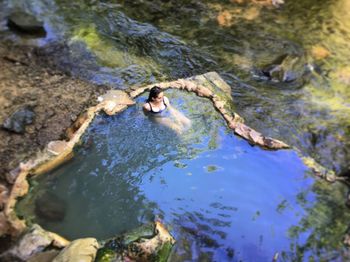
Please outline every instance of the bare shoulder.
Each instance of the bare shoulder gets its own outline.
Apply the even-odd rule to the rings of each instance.
[[[145,103],[143,106],[143,109],[146,111],[151,111],[151,109],[149,103]]]
[[[166,105],[170,105],[170,103],[169,99],[165,96],[164,97],[164,102]]]

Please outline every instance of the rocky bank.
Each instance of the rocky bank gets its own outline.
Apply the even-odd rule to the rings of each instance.
[[[93,85],[66,75],[56,70],[48,65],[48,59],[39,55],[40,47],[17,46],[12,43],[0,42],[0,126],[0,236],[8,231],[2,211],[14,179],[11,172],[22,162],[31,158],[47,145],[51,140],[66,139],[65,131],[77,118],[80,113],[97,101],[97,97],[106,91],[106,87]],[[7,241],[2,238],[1,249],[6,248]]]

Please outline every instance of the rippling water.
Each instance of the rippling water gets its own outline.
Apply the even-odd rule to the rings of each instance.
[[[114,117],[98,116],[84,137],[82,146],[77,149],[75,158],[67,164],[36,180],[32,180],[33,190],[17,207],[19,214],[51,231],[57,232],[70,239],[91,236],[104,239],[154,220],[161,219],[168,227],[178,242],[170,261],[201,261],[206,259],[212,261],[270,261],[277,252],[283,261],[317,259],[345,259],[348,255],[342,245],[342,238],[350,215],[343,203],[345,188],[339,185],[332,187],[325,182],[314,180],[295,152],[291,150],[279,151],[267,151],[251,146],[244,140],[234,136],[218,113],[212,110],[212,105],[205,99],[176,91],[167,91],[168,95],[175,106],[181,109],[192,121],[192,127],[180,135],[169,129],[151,121],[142,112],[142,102],[145,98],[140,98],[137,105]]]

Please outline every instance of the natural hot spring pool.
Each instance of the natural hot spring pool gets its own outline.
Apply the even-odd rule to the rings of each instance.
[[[192,127],[181,135],[148,119],[142,112],[141,107],[145,97],[140,97],[137,104],[114,117],[98,116],[83,137],[83,142],[75,151],[75,158],[54,171],[31,181],[31,191],[17,206],[17,213],[30,221],[37,222],[45,228],[71,239],[88,236],[104,239],[133,228],[145,222],[161,219],[178,241],[171,261],[209,261],[271,261],[277,251],[281,261],[320,259],[342,260],[347,254],[341,243],[350,215],[343,204],[345,188],[338,184],[331,185],[313,178],[293,150],[267,151],[251,146],[244,140],[233,135],[209,101],[184,92],[168,90],[166,94],[174,105],[192,119]]]

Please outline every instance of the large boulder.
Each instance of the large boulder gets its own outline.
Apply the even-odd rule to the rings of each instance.
[[[17,32],[33,35],[33,36],[44,37],[46,36],[46,32],[42,21],[37,20],[37,18],[32,15],[29,14],[22,11],[16,11],[11,14],[8,18],[7,24],[9,28]]]
[[[28,106],[24,106],[26,107],[21,108],[15,112],[8,118],[4,121],[3,125],[2,125],[4,129],[17,133],[23,134],[25,131],[25,126],[30,124],[34,121],[35,114],[32,109]]]
[[[99,247],[99,245],[96,239],[94,238],[84,238],[82,239],[78,239],[73,241],[59,253],[59,255],[55,257],[52,261],[53,262],[91,262],[95,260],[96,253]]]

